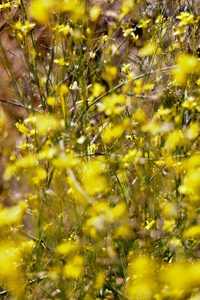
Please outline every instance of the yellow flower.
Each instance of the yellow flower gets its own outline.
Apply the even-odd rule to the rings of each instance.
[[[123,133],[129,124],[130,120],[126,119],[124,119],[122,124],[120,125],[116,125],[108,124],[103,131],[102,136],[102,138],[105,143],[110,143],[114,141],[112,140],[119,138]]]
[[[151,42],[153,43],[150,43],[144,46],[139,52],[139,56],[148,56],[153,55],[155,51],[157,46],[155,42]]]
[[[81,171],[81,180],[83,184],[84,190],[91,196],[97,193],[102,192],[104,191],[107,185],[106,183],[106,179],[103,175],[103,172],[105,172],[105,164],[100,162],[93,161],[89,163],[88,162],[85,166],[84,164]]]
[[[132,0],[123,0],[122,3],[121,7],[121,11],[122,11],[120,15],[120,19],[121,19],[127,14],[128,14],[133,10],[134,6],[134,1]]]
[[[89,12],[91,20],[94,22],[98,21],[99,18],[101,14],[101,8],[98,6],[95,6],[91,7]]]
[[[6,226],[10,226],[19,224],[22,220],[22,218],[24,214],[28,207],[25,201],[20,201],[18,205],[7,208],[0,210],[0,227]]]
[[[64,267],[64,276],[68,278],[75,279],[77,279],[82,273],[83,275],[84,267],[84,259],[83,257],[79,255],[75,255],[73,258],[73,260],[70,260]]]
[[[12,245],[7,242],[6,244],[5,242],[0,244],[0,276],[1,284],[5,285],[6,288],[10,290],[13,295],[15,299],[21,299],[20,295],[23,291],[25,282],[25,279],[23,275],[21,265],[22,267],[22,258],[18,249]]]
[[[48,24],[49,20],[49,14],[51,10],[55,7],[55,2],[52,0],[33,0],[30,5],[28,11],[29,15],[39,24],[41,25],[45,25]]]
[[[102,84],[96,82],[96,84],[95,82],[92,88],[92,92],[94,97],[98,97],[103,94],[104,94],[106,90],[105,91],[105,87],[101,85]]]
[[[65,58],[62,58],[58,59],[54,59],[54,63],[58,64],[60,66],[69,66],[69,62],[67,62],[63,59]]]
[[[109,65],[105,66],[105,72],[102,73],[102,78],[110,84],[112,83],[112,81],[116,80],[118,75],[118,69],[114,66],[107,66]]]
[[[99,111],[105,111],[105,114],[109,116],[110,115],[113,113],[117,114],[121,114],[124,111],[125,107],[121,105],[126,103],[126,99],[124,95],[122,94],[118,95],[114,94],[111,95],[107,96],[102,99],[102,102],[99,107]]]
[[[128,64],[123,64],[123,68],[121,70],[124,74],[128,75],[132,70],[131,64],[130,63]]]
[[[152,20],[150,19],[141,19],[138,25],[138,28],[146,28],[150,27],[150,26],[152,22]]]
[[[0,6],[0,12],[4,11],[4,10],[12,8],[11,7],[11,3],[10,2],[4,3],[4,0]]]
[[[82,248],[80,246],[77,242],[70,240],[71,241],[67,241],[60,244],[56,249],[56,251],[58,254],[68,256],[66,255],[74,256],[75,252],[76,254],[78,250]]]
[[[174,130],[169,136],[166,142],[165,147],[170,150],[173,151],[178,147],[182,145],[184,141],[184,136],[182,131],[180,130]]]
[[[33,122],[36,126],[36,130],[38,134],[43,135],[45,135],[51,132],[57,131],[63,128],[64,128],[64,120],[61,120],[52,115],[47,116],[40,114],[38,114],[34,117]]]
[[[186,75],[189,74],[194,74],[199,72],[199,68],[200,66],[197,58],[191,55],[187,54],[183,54],[179,56],[177,60],[177,65],[175,69],[174,69],[172,73],[174,78],[178,84],[184,84],[186,80]]]
[[[194,25],[194,15],[189,13],[190,12],[181,12],[179,16],[177,16],[177,20],[178,19],[182,20],[179,22],[179,26],[190,25]]]

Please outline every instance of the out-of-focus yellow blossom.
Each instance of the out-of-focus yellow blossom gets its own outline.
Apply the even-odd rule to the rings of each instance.
[[[36,167],[38,161],[35,155],[28,155],[18,160],[13,164],[7,167],[5,172],[4,173],[3,178],[4,176],[4,180],[9,180],[15,173],[24,169],[32,171],[31,170],[31,168]]]
[[[76,181],[75,179],[70,176],[68,176],[67,180],[68,186],[69,184],[68,194],[71,198],[72,197],[76,204],[79,204],[86,205],[91,202],[91,200],[89,196],[85,193]]]
[[[168,116],[170,117],[173,111],[172,109],[167,108],[163,108],[163,106],[161,106],[154,115],[155,116],[158,118],[162,118],[162,120],[166,120],[167,115]]]
[[[2,4],[0,6],[0,12],[2,12],[6,10],[11,8],[11,3],[9,2],[5,2],[7,3],[2,2]]]
[[[102,269],[102,271],[99,271],[96,277],[95,284],[95,288],[99,290],[102,288],[105,282],[105,273]]]
[[[138,162],[139,160],[142,156],[142,152],[137,150],[136,148],[132,150],[130,150],[128,151],[128,155],[127,153],[122,159],[122,162],[127,162],[131,163],[132,162],[133,164]]]
[[[152,20],[150,19],[141,19],[138,25],[138,28],[147,28],[151,26]]]
[[[63,270],[64,274],[65,277],[71,279],[76,279],[80,276],[83,275],[84,267],[84,257],[79,255],[74,255],[76,256],[73,256],[72,260],[71,260],[65,265]]]
[[[176,150],[176,146],[177,147],[181,146],[184,142],[184,136],[182,131],[180,130],[174,130],[169,136],[166,142],[165,147],[171,151],[172,151]]]
[[[123,224],[125,225],[122,225],[118,227],[114,230],[114,237],[117,238],[135,238],[133,229],[127,224]]]
[[[133,92],[138,95],[141,95],[143,90],[143,86],[142,81],[143,80],[139,79],[135,81],[135,87],[133,88]]]
[[[107,185],[106,184],[106,180],[103,174],[105,171],[105,164],[100,162],[95,161],[91,161],[93,162],[88,163],[82,167],[81,176],[81,180],[83,184],[84,189],[89,195],[93,195],[97,193],[102,192],[104,191]]]
[[[183,236],[185,238],[199,239],[200,237],[200,225],[196,225],[194,226],[193,226],[188,229],[184,231]]]
[[[184,177],[184,179],[182,185],[179,186],[179,191],[182,195],[183,194],[190,196],[190,201],[195,202],[193,203],[197,202],[197,204],[200,200],[199,196],[200,190],[200,183],[199,185],[200,179],[200,168],[196,168],[194,169],[189,169],[189,170]]]
[[[45,25],[49,23],[49,15],[50,11],[54,9],[56,2],[55,2],[52,0],[34,0],[29,7],[28,12],[31,17],[39,24],[41,25]]]
[[[81,30],[77,28],[73,30],[72,35],[75,41],[76,40],[77,41],[85,39],[84,38],[84,36]]]
[[[191,25],[189,26],[194,25],[194,15],[189,13],[190,12],[181,12],[180,15],[179,14],[176,18],[182,21],[179,22],[179,26],[189,25]]]
[[[122,2],[121,9],[120,20],[126,15],[130,13],[131,13],[131,12],[133,9],[135,5],[134,6],[134,1],[132,0],[123,0]]]
[[[10,207],[11,208],[5,208],[1,210],[0,211],[0,226],[1,228],[5,226],[10,226],[19,224],[22,220],[22,218],[28,207],[26,202],[24,201],[20,201],[18,205]]]
[[[61,95],[60,96],[62,95],[64,96],[68,95],[69,91],[69,89],[67,85],[63,84],[59,85],[61,86],[54,85],[54,90],[56,91],[57,95]]]
[[[102,11],[101,12],[101,7],[100,7],[96,5],[96,6],[91,7],[89,13],[90,17],[93,22],[97,22],[100,16]]]
[[[28,182],[31,186],[32,184],[36,185],[40,185],[42,181],[44,181],[46,178],[47,174],[45,169],[41,166],[35,166],[37,167],[33,169],[32,173],[33,173],[31,177],[28,181]]]
[[[13,7],[20,7],[20,0],[16,0],[14,1],[13,1],[12,5],[13,3]]]
[[[90,218],[90,219],[87,220],[85,229],[88,231],[92,238],[96,239],[97,235],[98,237],[98,231],[99,233],[105,231],[106,233],[106,227],[107,221],[106,216],[102,214],[103,215],[98,215]]]
[[[106,90],[104,86],[99,83],[95,82],[92,87],[92,93],[95,98],[100,96],[100,95],[104,94]]]
[[[77,140],[78,145],[79,144],[83,144],[86,139],[86,136],[82,136],[84,135],[80,136]]]
[[[105,143],[109,143],[113,142],[113,140],[118,138],[121,137],[128,125],[129,125],[130,121],[130,120],[126,118],[122,121],[124,122],[120,125],[118,125],[108,124],[105,128],[102,133],[102,138]]]
[[[169,297],[175,299],[183,299],[187,298],[187,294],[193,287],[194,289],[196,285],[198,286],[199,285],[200,275],[200,266],[199,261],[195,261],[197,262],[178,262],[166,265],[161,270],[160,277],[165,286],[162,291],[163,296],[164,298]],[[187,274],[187,276],[183,276],[183,274]]]
[[[23,258],[26,254],[30,254],[32,251],[35,245],[35,242],[32,240],[28,241],[26,241],[21,243],[18,247],[18,249],[21,255],[23,255]]]
[[[196,82],[199,87],[200,85],[200,77]]]
[[[68,256],[68,255],[73,256],[81,249],[81,247],[78,242],[74,241],[70,240],[72,241],[68,241],[64,242],[57,247],[56,250],[56,251],[58,254]]]
[[[176,250],[177,253],[181,253],[182,251],[182,244],[181,240],[174,237],[170,240],[169,244],[170,248],[174,250],[172,251]]]
[[[140,122],[138,123],[142,124],[146,123],[147,119],[147,117],[144,110],[143,109],[139,109],[135,111],[132,116],[135,123],[136,122]]]
[[[18,249],[12,245],[6,242],[2,243],[4,244],[1,243],[0,248],[0,283],[12,292],[10,293],[12,294],[19,299],[22,294],[24,287],[25,281],[25,277],[23,276],[22,269],[22,262],[23,262],[22,258]]]
[[[50,160],[56,156],[56,154],[60,153],[59,152],[59,149],[55,147],[46,147],[44,150],[39,152],[38,155],[38,159],[41,160],[43,159]]]
[[[83,20],[85,15],[85,9],[84,4],[82,1],[76,0],[67,0],[69,1],[61,0],[56,1],[50,0],[34,0],[29,7],[28,12],[31,17],[39,24],[41,25],[45,25],[49,23],[49,15],[55,12],[68,13],[70,16],[71,20],[75,22],[81,20]]]
[[[124,111],[125,107],[123,106],[122,105],[126,103],[126,99],[125,95],[121,94],[120,95],[114,94],[107,96],[102,99],[102,102],[100,106],[99,104],[98,110],[101,111],[105,111],[105,114],[109,116],[110,115],[113,113],[117,114],[121,114]]]
[[[198,123],[191,123],[189,127],[186,132],[186,136],[189,140],[193,140],[197,138],[199,135],[200,130],[199,125]]]
[[[85,8],[84,1],[78,0],[59,0],[57,4],[57,9],[60,10],[61,13],[67,13],[70,15],[70,19],[74,22],[75,22],[79,21],[84,20],[85,16]]]
[[[168,220],[164,220],[164,224],[162,228],[165,232],[166,231],[172,232],[174,230],[175,226],[175,219],[172,219]]]
[[[169,202],[167,203],[165,202],[160,205],[162,212],[162,213],[165,218],[165,219],[169,220],[173,218],[177,218],[178,217],[177,204],[173,202]]]
[[[69,66],[69,62],[65,61],[65,59],[63,58],[59,58],[61,59],[54,59],[54,63],[59,65],[60,66]]]
[[[79,159],[74,157],[74,156],[73,152],[70,152],[70,154],[62,154],[58,157],[53,159],[52,162],[51,162],[54,167],[61,169],[65,169],[70,168],[75,166],[79,163]]]
[[[143,57],[144,56],[150,56],[154,54],[157,47],[156,43],[154,42],[152,42],[148,44],[143,47],[139,52],[139,56]]]
[[[113,207],[109,206],[107,202],[103,202],[99,203],[96,203],[96,205],[90,209],[87,213],[90,217],[91,218],[88,218],[84,226],[84,230],[95,240],[98,238],[98,234],[101,233],[106,233],[109,227],[109,224],[115,224],[121,220],[123,220],[124,216],[126,215],[127,209],[126,204],[123,202],[118,203],[117,205]],[[131,229],[127,224],[123,224],[125,225],[120,226],[114,231],[114,235],[120,237],[124,237],[126,236],[128,238],[133,236],[133,234]]]
[[[176,80],[177,84],[184,84],[186,80],[186,75],[198,73],[200,69],[200,65],[197,58],[191,55],[187,54],[182,54],[178,57],[177,61],[177,65],[176,68],[172,71],[174,79]]]
[[[187,97],[187,99],[182,103],[182,107],[186,108],[191,111],[194,111],[196,108],[198,104],[197,102],[197,98],[196,100],[193,96],[191,96]]]
[[[61,120],[52,115],[46,116],[41,114],[37,114],[31,121],[35,124],[37,133],[41,135],[45,135],[51,132],[54,132],[63,129],[65,125],[64,122],[64,120]]]
[[[183,170],[190,170],[200,167],[200,157],[199,153],[197,153],[193,155],[189,158],[182,162],[183,168]]]
[[[47,104],[55,107],[59,107],[59,104],[56,98],[52,97],[47,97]]]
[[[145,256],[141,256],[133,259],[130,263],[127,269],[127,275],[128,277],[126,289],[127,295],[129,298],[134,300],[138,299],[145,300],[152,299],[157,287],[154,271],[155,270],[154,265],[154,261],[149,258],[150,257]]]
[[[188,299],[191,300],[200,300],[200,294],[196,294],[198,295],[195,295]]]
[[[145,83],[144,90],[146,91],[150,91],[154,86],[154,84],[152,83],[147,83],[146,85]]]
[[[150,122],[142,126],[142,131],[146,132],[150,132],[153,135],[155,135],[162,131],[161,128],[162,128],[160,124],[158,124],[155,120],[151,120]]]
[[[110,84],[115,80],[117,79],[118,74],[118,70],[115,66],[111,66],[107,65],[106,67],[105,65],[105,72],[102,73],[102,78]]]
[[[178,28],[174,28],[174,32],[173,35],[177,37],[179,37],[180,41],[182,42],[185,38],[184,36],[183,39],[180,39],[180,36],[183,36],[186,31],[186,27],[180,27]]]

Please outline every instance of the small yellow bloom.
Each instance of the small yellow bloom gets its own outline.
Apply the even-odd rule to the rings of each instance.
[[[113,113],[117,114],[121,114],[124,110],[124,106],[121,106],[126,103],[126,99],[124,95],[122,94],[118,95],[114,94],[111,95],[107,96],[102,99],[102,102],[98,109],[100,110],[98,111],[105,111],[106,115],[110,115]]]
[[[138,28],[147,28],[151,26],[152,20],[150,19],[141,19],[138,25]]]
[[[151,42],[153,43],[150,43],[144,46],[139,52],[139,56],[150,56],[154,54],[157,46],[155,42]]]
[[[183,54],[179,56],[177,60],[177,66],[173,71],[173,76],[177,83],[180,84],[184,84],[186,80],[186,75],[189,74],[194,74],[199,72],[200,65],[196,57],[193,56],[188,54]]]
[[[89,12],[91,20],[94,22],[97,22],[101,14],[101,8],[98,6],[94,6],[92,7],[91,7]]]
[[[84,259],[83,257],[79,255],[75,255],[73,258],[73,260],[70,260],[64,267],[64,276],[68,278],[75,279],[77,279],[82,273],[83,275],[84,267]]]
[[[179,16],[177,16],[177,20],[178,19],[182,20],[179,22],[179,26],[190,25],[194,25],[194,15],[189,13],[190,12],[181,12]]]
[[[2,2],[2,4],[0,6],[0,12],[4,11],[4,10],[12,8],[11,7],[11,3],[9,2],[6,3]]]

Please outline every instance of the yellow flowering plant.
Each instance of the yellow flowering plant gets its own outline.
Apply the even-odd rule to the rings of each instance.
[[[0,6],[0,69],[1,73],[0,96],[0,258],[0,295],[6,299],[90,299],[154,299],[158,300],[173,299],[199,299],[200,260],[199,255],[200,223],[200,162],[199,158],[200,134],[200,121],[199,8],[198,1],[174,1],[114,0],[103,1],[69,0],[18,0],[14,1],[3,1]]]

